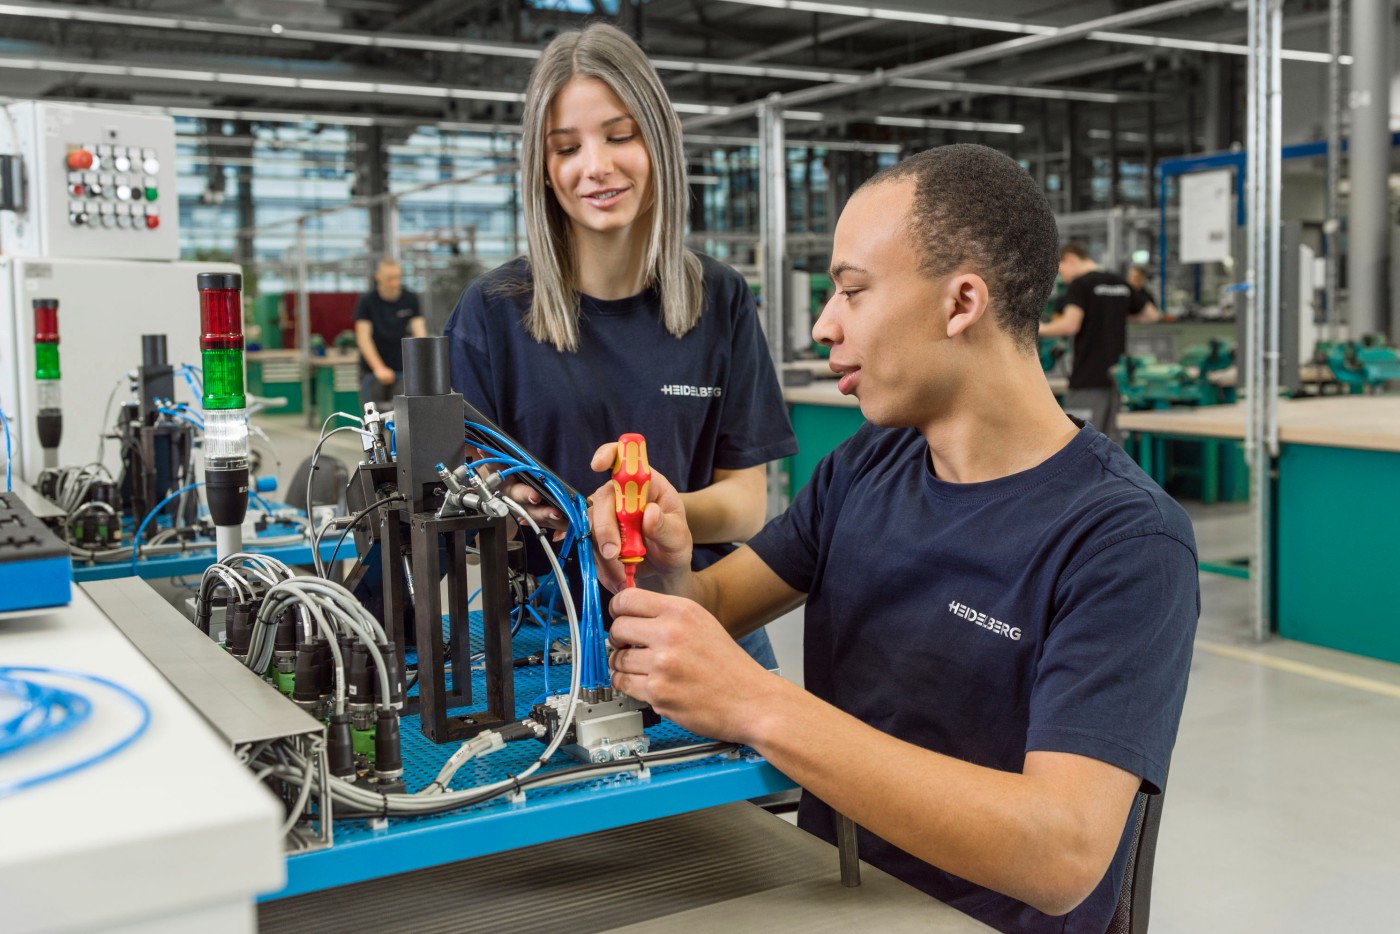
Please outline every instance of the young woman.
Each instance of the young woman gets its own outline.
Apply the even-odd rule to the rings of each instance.
[[[548,45],[530,77],[522,129],[522,192],[529,253],[476,280],[461,298],[445,329],[452,344],[452,384],[464,397],[578,490],[589,494],[609,478],[589,468],[596,448],[628,431],[645,435],[651,464],[677,482],[696,543],[695,567],[708,566],[761,529],[766,509],[765,462],[795,453],[796,443],[747,284],[732,268],[684,248],[688,193],[679,122],[654,69],[632,39],[609,25],[597,24],[558,36]],[[742,644],[769,668],[776,666],[766,634],[759,630]]]

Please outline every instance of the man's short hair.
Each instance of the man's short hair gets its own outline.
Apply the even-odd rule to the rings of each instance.
[[[1133,265],[1130,270],[1131,272],[1135,272],[1144,278],[1144,280],[1151,280],[1151,274],[1147,267],[1140,265]]]
[[[402,269],[401,263],[395,259],[386,257],[379,260],[375,267],[377,272],[386,268],[393,268]]]
[[[920,152],[876,174],[861,187],[912,178],[916,185],[914,199],[908,213],[907,227],[922,258],[920,272],[933,280],[963,269],[977,272],[987,283],[999,325],[1027,350],[1036,347],[1040,319],[1057,274],[1058,227],[1044,194],[1027,172],[1005,155],[985,146],[957,143]]]
[[[1062,260],[1065,256],[1073,256],[1078,259],[1084,261],[1091,261],[1093,258],[1087,246],[1080,242],[1076,241],[1071,241],[1066,243],[1060,248],[1059,255]]]

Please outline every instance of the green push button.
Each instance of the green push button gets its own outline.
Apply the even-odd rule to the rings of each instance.
[[[157,200],[158,196],[158,190],[154,187],[146,187],[144,190],[146,200],[153,202]]]

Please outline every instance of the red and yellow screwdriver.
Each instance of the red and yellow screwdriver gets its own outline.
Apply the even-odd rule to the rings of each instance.
[[[627,587],[633,587],[636,566],[646,555],[642,531],[642,522],[651,476],[644,437],[636,433],[627,433],[620,436],[612,476],[616,512],[621,534],[620,560],[624,566]]]

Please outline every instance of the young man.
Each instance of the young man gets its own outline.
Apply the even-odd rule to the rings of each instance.
[[[418,295],[402,287],[402,268],[395,260],[380,260],[375,273],[376,288],[360,296],[355,311],[355,336],[361,356],[362,402],[385,403],[391,401],[403,368],[401,342],[404,337],[426,337],[426,324],[421,312]]]
[[[1041,337],[1073,336],[1073,360],[1064,407],[1069,412],[1089,412],[1089,421],[1115,441],[1121,440],[1116,423],[1121,394],[1109,369],[1118,362],[1126,349],[1126,322],[1151,323],[1160,319],[1160,312],[1145,294],[1133,288],[1123,278],[1100,269],[1084,245],[1072,242],[1060,249],[1059,272],[1066,285],[1063,310],[1050,321],[1040,324]]]
[[[749,744],[805,788],[799,825],[833,840],[833,808],[859,823],[862,858],[1002,931],[1105,931],[1125,873],[1135,792],[1161,790],[1179,719],[1199,607],[1194,539],[1186,515],[1096,429],[1067,419],[1047,387],[1036,353],[1037,323],[1054,279],[1057,233],[1048,205],[1030,177],[1006,157],[980,146],[949,146],[919,154],[876,176],[851,197],[837,225],[831,272],[838,289],[812,330],[870,423],[823,461],[791,507],[744,547],[709,568],[692,574],[684,509],[669,482],[654,473],[643,524],[648,554],[638,577],[647,589],[624,589],[612,599],[613,685],[697,733]],[[805,691],[758,667],[733,640],[806,600]],[[622,581],[611,495],[600,489],[591,512],[604,583],[615,590]],[[595,470],[611,465],[612,444],[595,454]]]

